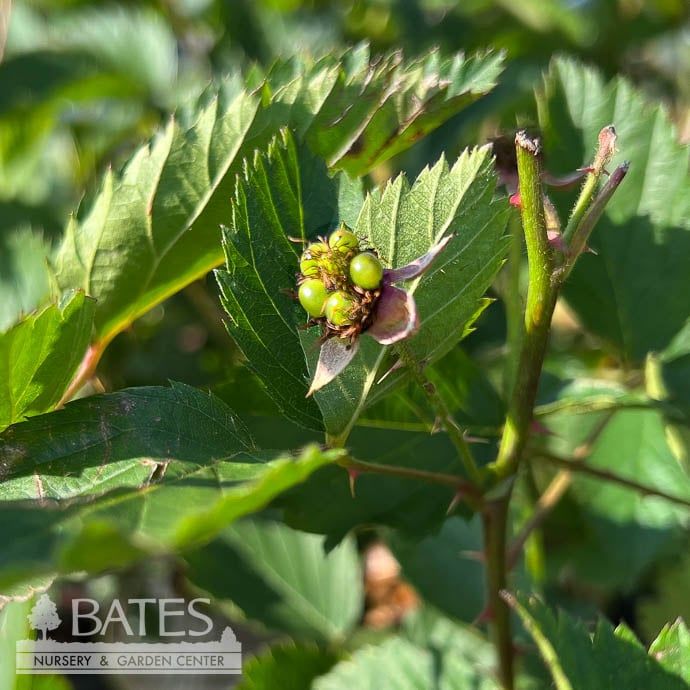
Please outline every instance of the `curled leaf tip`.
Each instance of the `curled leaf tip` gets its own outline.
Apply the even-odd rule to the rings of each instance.
[[[338,338],[330,338],[321,345],[319,357],[313,381],[306,395],[308,397],[329,383],[341,373],[353,359],[357,352],[358,348],[358,340],[350,343]]]

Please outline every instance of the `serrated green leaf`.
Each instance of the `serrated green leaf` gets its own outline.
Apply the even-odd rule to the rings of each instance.
[[[631,162],[629,173],[609,204],[590,241],[597,254],[582,257],[565,286],[566,298],[586,327],[612,345],[627,358],[640,361],[648,351],[663,349],[688,317],[687,295],[690,291],[690,279],[686,259],[690,251],[690,148],[679,143],[676,131],[664,109],[650,104],[626,79],[618,78],[607,84],[600,73],[571,60],[559,59],[553,62],[546,83],[546,94],[540,102],[540,124],[544,133],[549,163],[561,172],[590,163],[595,148],[599,130],[610,123],[616,126],[618,153],[610,165],[611,169],[625,158]]]
[[[308,374],[299,338],[299,329],[305,322],[305,313],[287,292],[294,289],[301,247],[288,239],[312,237],[342,220],[352,224],[362,202],[361,184],[350,181],[344,174],[330,177],[323,163],[303,149],[298,150],[292,137],[284,131],[280,138],[273,141],[266,155],[256,155],[238,184],[232,208],[232,226],[223,233],[227,270],[216,271],[221,293],[221,300],[230,318],[226,325],[247,358],[249,367],[261,378],[272,397],[286,415],[306,427],[320,429],[323,425],[319,411],[313,400],[307,398]]]
[[[353,539],[348,539],[325,555],[322,537],[297,531],[279,523],[258,519],[240,521],[225,530],[210,544],[187,555],[187,577],[196,585],[209,592],[221,604],[227,598],[250,618],[261,622],[270,629],[286,632],[292,636],[326,642],[343,639],[351,630],[361,615],[363,602],[362,579],[356,547]]]
[[[330,670],[340,657],[332,650],[319,648],[315,645],[297,644],[283,644],[273,646],[260,655],[252,658],[243,666],[242,679],[236,690],[274,690],[279,687],[283,690],[310,690],[315,679]]]
[[[236,164],[260,105],[255,96],[240,92],[216,97],[199,109],[190,124],[175,119],[147,146],[138,151],[120,174],[107,173],[91,206],[70,221],[56,260],[57,281],[62,288],[79,286],[98,299],[96,338],[106,343],[134,319],[171,294],[217,265],[220,258],[219,227],[228,217],[227,201],[232,185],[231,165]]]
[[[678,619],[673,623],[664,627],[651,645],[649,651],[650,655],[666,670],[679,676],[690,686],[690,632],[682,619]]]
[[[0,518],[7,527],[7,545],[0,558],[0,593],[29,578],[78,570],[92,572],[127,564],[147,553],[180,549],[205,542],[237,518],[262,509],[274,497],[340,455],[340,451],[322,452],[311,446],[295,457],[284,452],[258,453],[239,421],[223,403],[204,393],[176,383],[172,388],[143,388],[79,400],[61,410],[11,427],[0,436],[0,466],[3,472],[0,494]]]
[[[343,169],[353,175],[361,176],[394,155],[406,149],[449,117],[493,88],[502,70],[502,53],[478,55],[467,58],[461,53],[445,58],[437,49],[406,65],[399,51],[370,64],[368,49],[362,46],[352,52],[345,64],[344,74],[335,86],[307,130],[305,138],[314,151],[325,158],[329,166]]]
[[[600,619],[592,637],[582,623],[561,612],[555,617],[545,605],[535,598],[528,600],[513,600],[513,606],[535,642],[544,661],[551,672],[557,690],[609,690],[613,687],[630,688],[653,688],[657,690],[685,690],[688,686],[678,677],[668,672],[648,654],[629,629],[622,627],[615,631],[607,621]]]
[[[507,207],[503,200],[494,200],[495,178],[488,148],[464,152],[450,169],[443,157],[433,168],[424,170],[411,187],[403,175],[390,183],[382,190],[368,196],[355,227],[356,233],[370,241],[387,265],[395,268],[405,265],[426,252],[445,235],[456,234],[454,238],[425,275],[405,286],[414,295],[420,316],[420,330],[408,343],[409,349],[419,361],[432,362],[444,355],[463,337],[486,304],[482,298],[503,262],[507,246],[503,233],[507,217]],[[393,374],[380,384],[375,383],[385,369],[387,349],[363,335],[358,354],[344,372],[314,396],[322,412],[327,431],[334,436],[346,436],[371,395],[375,398],[395,385],[401,374]],[[309,330],[301,337],[312,375],[316,365],[315,332]]]
[[[133,320],[158,303],[222,262],[218,226],[230,222],[227,202],[243,159],[267,143],[284,126],[298,130],[335,167],[355,166],[354,143],[364,136],[363,148],[356,147],[358,156],[368,157],[366,164],[357,159],[358,170],[364,170],[414,142],[415,128],[432,129],[494,85],[502,57],[495,55],[467,59],[457,56],[445,62],[435,54],[408,66],[391,57],[371,65],[367,48],[361,46],[343,54],[315,61],[296,59],[277,65],[265,79],[258,70],[249,76],[247,88],[231,81],[214,97],[204,99],[192,113],[172,121],[151,143],[138,151],[120,174],[108,173],[94,199],[70,223],[56,261],[58,282],[61,287],[82,287],[98,299],[95,339],[106,344]],[[314,141],[312,132],[328,132],[329,142]],[[383,109],[387,114],[385,123],[375,116]],[[441,71],[434,76],[427,73],[434,65]],[[388,103],[396,103],[391,121]],[[385,144],[378,140],[386,133],[391,137]],[[416,103],[418,110],[410,111],[410,103]]]
[[[305,319],[303,311],[285,292],[293,284],[299,256],[289,237],[311,237],[342,220],[354,226],[357,233],[371,243],[390,266],[398,267],[422,255],[445,234],[458,232],[423,282],[413,280],[407,289],[415,293],[421,316],[420,332],[410,342],[411,351],[421,360],[432,361],[450,350],[483,308],[482,297],[501,264],[506,247],[502,234],[506,218],[506,204],[492,201],[495,181],[487,149],[464,153],[450,171],[444,160],[422,174],[411,189],[402,176],[384,190],[368,197],[355,224],[352,218],[360,199],[358,189],[343,176],[329,177],[324,165],[297,147],[286,133],[263,156],[257,155],[238,188],[233,205],[233,227],[224,234],[228,271],[218,271],[223,303],[230,317],[229,329],[242,348],[251,366],[290,418],[312,429],[321,420],[330,434],[346,435],[364,406],[369,392],[379,393],[395,384],[396,375],[377,390],[373,383],[388,350],[363,335],[358,355],[336,381],[314,395],[320,414],[311,399],[304,400],[309,375],[313,375],[319,350],[317,329],[299,330]]]
[[[68,386],[87,348],[91,334],[95,303],[82,292],[77,292],[66,297],[61,305],[54,304],[28,316],[4,333],[0,333],[0,430],[23,419],[49,410],[57,404]]]

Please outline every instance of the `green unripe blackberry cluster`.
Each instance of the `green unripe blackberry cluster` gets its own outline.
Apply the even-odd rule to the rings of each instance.
[[[298,295],[299,302],[311,318],[322,323],[331,334],[351,338],[366,327],[378,295],[383,276],[383,264],[372,251],[361,251],[359,239],[344,223],[326,239],[322,238],[308,245],[301,256]]]

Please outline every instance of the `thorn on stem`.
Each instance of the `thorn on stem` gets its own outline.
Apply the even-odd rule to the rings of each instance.
[[[451,515],[455,510],[463,498],[464,495],[462,491],[457,491],[454,495],[446,511],[446,516]]]
[[[467,443],[474,444],[488,444],[489,440],[485,438],[481,437],[474,436],[470,435],[466,429],[463,433],[463,438]]]
[[[359,475],[359,471],[353,468],[349,467],[348,466],[347,471],[349,480],[349,484],[351,496],[354,500],[356,497],[355,484],[357,479]]]
[[[521,208],[521,199],[520,192],[518,191],[513,194],[509,197],[509,204],[517,208]]]
[[[582,168],[577,168],[574,172],[558,176],[552,174],[547,171],[542,172],[542,181],[548,186],[559,189],[565,189],[572,186],[595,169],[590,166]]]

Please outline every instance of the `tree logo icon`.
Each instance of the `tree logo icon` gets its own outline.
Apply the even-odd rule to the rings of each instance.
[[[47,640],[47,631],[56,629],[60,625],[61,621],[58,615],[55,603],[51,600],[47,594],[43,594],[38,600],[31,612],[27,617],[33,629],[41,631],[42,635],[39,639],[43,640]]]

